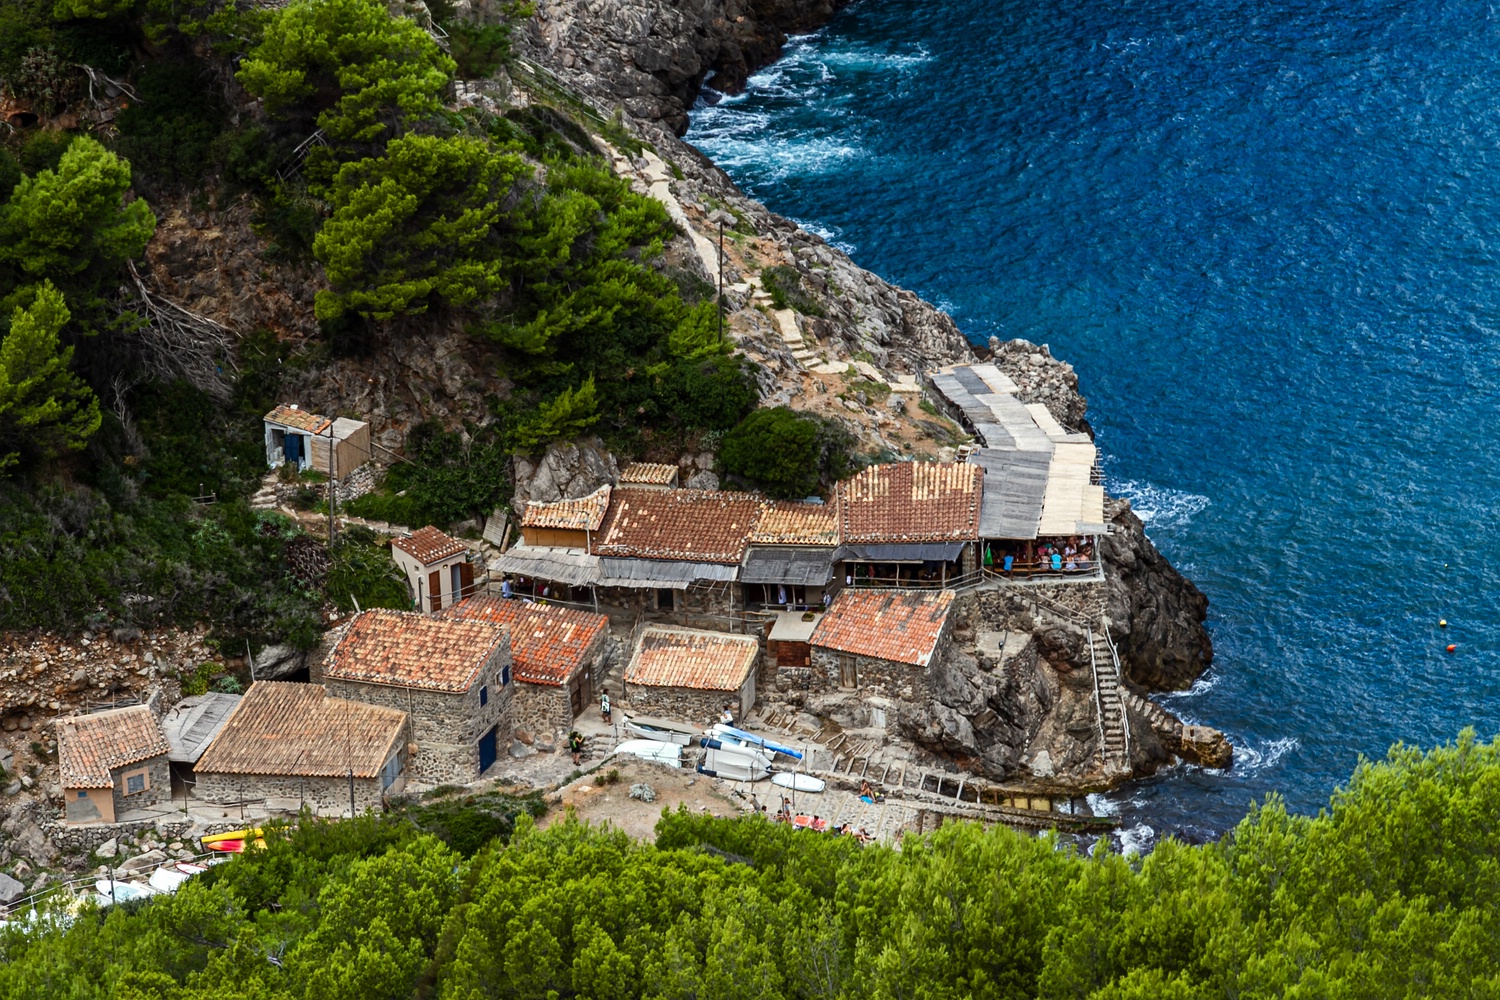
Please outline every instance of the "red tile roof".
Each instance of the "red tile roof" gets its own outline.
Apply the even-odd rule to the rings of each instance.
[[[753,494],[698,490],[655,490],[618,488],[614,492],[608,515],[595,541],[594,552],[599,555],[728,564],[738,564],[760,513],[762,499]]]
[[[679,471],[676,465],[652,463],[633,463],[624,467],[619,476],[619,483],[623,486],[628,484],[671,485],[676,483]]]
[[[809,640],[811,646],[926,667],[935,651],[955,595],[953,591],[845,590],[835,599],[814,630]]]
[[[331,422],[327,417],[310,411],[301,409],[294,405],[279,405],[264,416],[263,421],[281,424],[314,434],[326,433]]]
[[[755,638],[715,632],[649,627],[643,630],[624,676],[624,683],[655,687],[676,687],[700,690],[733,692],[739,689],[753,668],[759,653],[759,644]]]
[[[352,770],[356,778],[376,777],[406,735],[407,712],[330,697],[322,685],[291,682],[262,681],[253,684],[195,765],[196,773],[212,773],[344,777]]]
[[[62,786],[71,789],[112,788],[111,770],[167,754],[170,749],[150,710],[140,705],[59,719],[57,723],[58,755]]]
[[[483,667],[506,641],[505,628],[481,622],[432,618],[416,613],[380,609],[363,612],[351,620],[344,635],[330,653],[324,669],[324,678],[459,693],[468,692]]]
[[[465,553],[467,549],[465,545],[432,526],[426,526],[415,530],[409,537],[394,538],[391,545],[411,555],[425,566]]]
[[[522,527],[529,527],[597,531],[607,512],[612,488],[607,484],[585,497],[546,503],[531,501],[527,503],[521,522]]]
[[[982,467],[970,464],[913,462],[871,466],[838,486],[841,539],[844,543],[892,543],[973,540],[978,538]]]
[[[796,502],[779,501],[766,504],[750,540],[757,544],[834,546],[838,541],[838,512],[835,504],[815,504]]]
[[[536,604],[517,599],[505,599],[489,595],[480,595],[461,602],[444,613],[445,617],[509,626],[514,672],[517,679],[526,682],[554,686],[564,685],[588,662],[608,627],[607,616],[554,605]]]

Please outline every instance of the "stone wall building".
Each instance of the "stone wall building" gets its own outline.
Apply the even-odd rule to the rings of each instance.
[[[428,784],[467,783],[477,780],[495,761],[499,749],[511,738],[513,689],[510,641],[507,628],[478,621],[455,621],[407,612],[374,609],[355,616],[323,662],[314,665],[312,681],[326,685],[329,695],[407,712],[416,749],[408,771],[412,780]]]
[[[113,823],[128,810],[145,808],[170,800],[171,786],[168,753],[170,749],[151,711],[144,704],[61,719],[57,723],[58,758],[66,823]]]
[[[811,635],[812,685],[859,692],[863,696],[912,699],[926,671],[947,653],[950,635],[950,614],[956,594],[952,591],[845,590],[836,598]]]
[[[331,697],[322,685],[262,680],[252,685],[195,764],[197,798],[226,805],[261,798],[270,807],[292,812],[307,804],[318,814],[346,816],[382,807],[386,796],[399,794],[404,788],[409,751],[409,722],[405,711]]]
[[[839,547],[836,557],[839,575],[846,586],[940,589],[956,578],[976,571],[983,473],[981,466],[962,463],[911,462],[872,466],[838,485]]]
[[[690,489],[663,490],[619,488],[614,491],[608,512],[593,545],[600,562],[599,601],[613,618],[632,621],[641,616],[653,621],[721,628],[744,605],[736,599],[738,570],[764,501],[754,494]]]
[[[392,557],[405,578],[414,605],[418,610],[436,612],[474,594],[474,577],[468,549],[464,544],[433,527],[428,526],[417,529],[409,536],[392,539]]]
[[[739,575],[744,607],[791,609],[821,608],[825,597],[836,590],[833,563],[839,538],[839,521],[836,501],[832,503],[770,502],[765,504],[750,537]]]
[[[651,626],[642,631],[623,677],[624,697],[633,711],[695,724],[716,722],[727,705],[738,719],[749,712],[755,701],[755,667],[760,655],[760,643],[751,637],[712,632]]]
[[[452,619],[503,625],[509,629],[515,683],[513,729],[539,736],[548,733],[565,733],[596,698],[606,670],[608,619],[604,615],[548,604],[482,595],[460,603],[445,614]]]

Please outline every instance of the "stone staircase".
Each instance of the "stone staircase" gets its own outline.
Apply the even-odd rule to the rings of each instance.
[[[272,510],[277,508],[277,471],[273,471],[264,476],[257,491],[249,500],[249,506],[254,510]]]
[[[1089,634],[1100,716],[1105,771],[1131,770],[1125,698],[1128,694],[1120,682],[1120,670],[1117,656],[1105,633],[1108,623],[1108,619],[1101,619],[1097,628],[1090,628]]]

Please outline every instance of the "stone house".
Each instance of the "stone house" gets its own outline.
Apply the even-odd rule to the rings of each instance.
[[[405,578],[415,607],[419,610],[436,612],[475,593],[473,569],[468,560],[469,550],[464,544],[432,526],[418,528],[409,536],[392,539],[392,557]]]
[[[496,760],[499,748],[511,740],[513,692],[509,629],[478,621],[456,621],[413,613],[378,609],[354,615],[323,661],[313,664],[311,681],[324,685],[331,696],[397,709],[408,713],[415,750],[407,771],[412,781],[431,784],[468,783],[477,780]]]
[[[749,712],[755,701],[755,667],[760,655],[760,645],[756,638],[717,632],[651,626],[642,630],[623,677],[624,697],[633,711],[695,724],[717,722],[726,705],[731,707],[738,719]]]
[[[608,623],[607,616],[550,604],[482,595],[466,600],[444,614],[459,621],[478,621],[507,627],[510,636],[515,692],[513,699],[513,729],[536,735],[567,731],[596,698],[606,670]]]
[[[861,695],[910,699],[926,668],[941,660],[947,653],[950,642],[950,613],[956,596],[954,591],[912,591],[865,589],[846,589],[835,599],[810,636],[813,687],[856,691]]]
[[[373,457],[369,426],[367,422],[343,418],[330,418],[292,405],[279,405],[263,417],[263,425],[267,465],[274,469],[290,462],[299,468],[316,470],[334,480],[342,480]]]
[[[838,485],[839,547],[835,557],[838,575],[846,586],[942,589],[951,580],[978,570],[977,546],[984,470],[979,464],[911,462],[870,467]]]
[[[308,804],[317,814],[347,816],[382,807],[386,797],[404,790],[406,765],[410,757],[408,716],[404,711],[331,697],[322,685],[261,680],[251,686],[197,761],[195,795],[203,800],[224,805],[261,798],[269,805],[291,812]]]
[[[56,726],[60,779],[64,800],[64,821],[70,824],[114,823],[125,811],[146,808],[171,799],[171,783],[168,759],[169,746],[149,708],[139,705],[59,719]]]
[[[743,606],[789,610],[821,607],[834,582],[833,562],[839,535],[839,523],[836,503],[780,502],[766,502],[750,535],[739,575]]]
[[[501,556],[496,568],[506,576],[512,594],[595,605],[594,587],[598,581],[598,559],[590,550],[595,533],[599,530],[609,506],[611,487],[606,485],[584,497],[547,503],[529,501],[521,517],[522,542]]]
[[[761,497],[747,493],[686,489],[661,490],[619,488],[614,491],[607,514],[593,543],[600,562],[599,600],[613,617],[632,621],[642,615],[656,621],[724,628],[724,619],[744,607],[735,597],[739,568],[762,507]]]

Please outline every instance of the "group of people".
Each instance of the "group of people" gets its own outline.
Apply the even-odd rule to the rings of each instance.
[[[1012,576],[1018,571],[1026,575],[1038,572],[1083,572],[1093,569],[1095,564],[1093,543],[1089,539],[1072,536],[1064,541],[1046,540],[1036,547],[1034,558],[1028,559],[1025,553],[986,545],[984,562],[986,567],[1002,572],[1007,576]]]
[[[803,829],[815,832],[853,837],[861,843],[870,843],[877,839],[862,826],[857,828],[851,823],[832,825],[830,821],[816,814],[794,814],[789,798],[782,797],[781,805],[773,818],[773,822],[790,823],[794,829]]]

